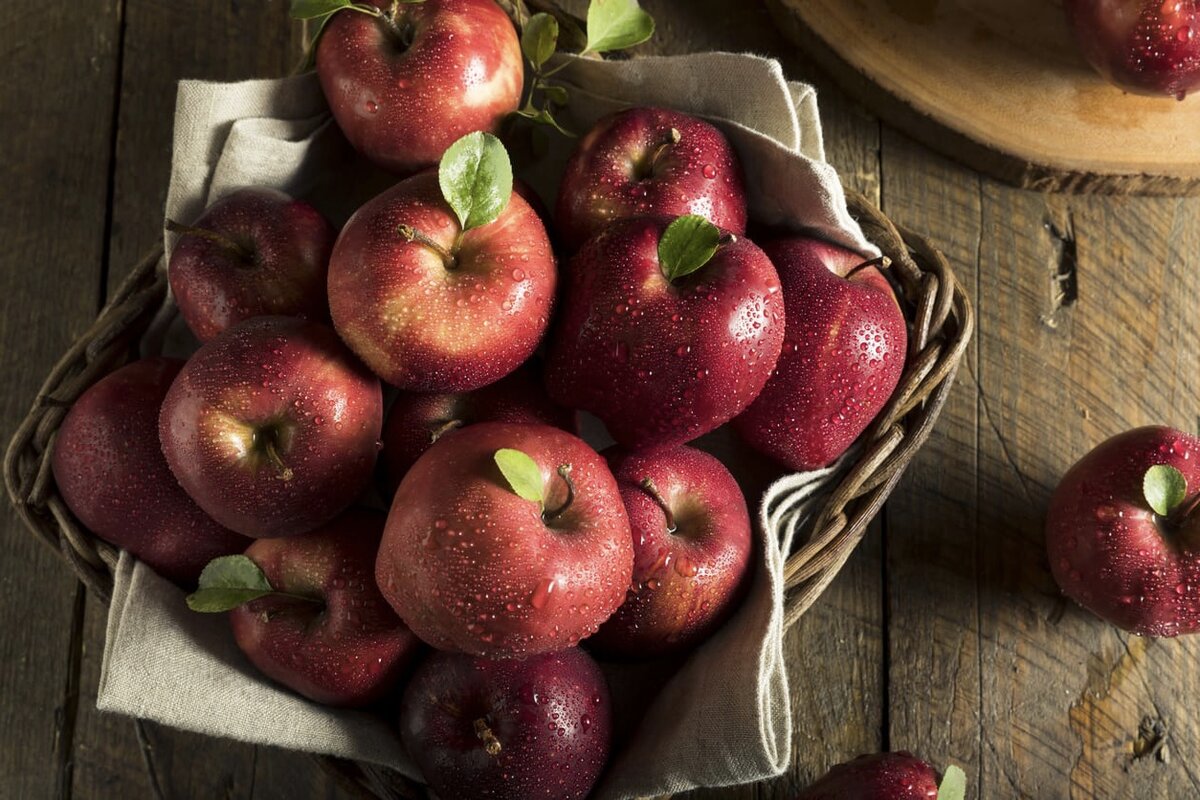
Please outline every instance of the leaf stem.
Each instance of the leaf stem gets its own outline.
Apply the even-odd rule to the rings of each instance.
[[[1167,515],[1167,522],[1174,527],[1182,527],[1200,508],[1200,492],[1197,492],[1192,498],[1181,503]]]
[[[442,258],[445,268],[452,271],[456,266],[456,259],[452,252],[425,234],[409,225],[402,224],[397,227],[397,231],[407,242],[416,242],[430,249]]]
[[[254,254],[232,239],[218,231],[182,224],[167,218],[165,227],[169,231],[184,236],[189,236],[203,239],[213,243],[235,257],[249,263],[254,263]]]
[[[655,502],[661,509],[665,515],[668,533],[674,534],[677,530],[677,526],[675,518],[672,512],[651,478],[647,476],[640,481],[640,486]]]
[[[572,465],[568,463],[559,466],[556,473],[564,480],[567,486],[567,496],[563,504],[553,511],[543,511],[543,521],[548,524],[553,522],[566,512],[573,503],[576,495],[576,487],[571,477]]]

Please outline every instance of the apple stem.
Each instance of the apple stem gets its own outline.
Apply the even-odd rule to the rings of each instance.
[[[446,270],[453,270],[456,265],[456,259],[452,253],[436,241],[407,224],[401,224],[396,230],[407,242],[416,242],[432,250],[442,258]]]
[[[575,485],[571,477],[572,464],[563,464],[558,467],[557,472],[560,477],[564,480],[567,486],[567,496],[563,504],[558,508],[550,512],[543,512],[543,518],[544,522],[548,523],[552,522],[561,516],[574,502],[576,491]]]
[[[459,419],[452,419],[445,422],[439,426],[430,433],[430,444],[437,442],[442,436],[451,431],[460,428],[465,424],[463,420]]]
[[[168,218],[165,225],[168,231],[184,236],[191,236],[207,240],[215,244],[240,260],[250,263],[254,263],[254,254],[230,238],[216,231],[182,224]]]
[[[669,133],[668,140],[662,143],[654,150],[644,171],[643,179],[653,176],[658,162],[665,153],[668,148],[678,143],[681,139],[681,134],[679,130],[675,128],[671,128]]]
[[[877,267],[885,270],[890,266],[891,262],[890,258],[885,255],[861,263],[849,271],[844,277],[848,279],[859,271],[872,267]]]
[[[1182,527],[1194,513],[1200,510],[1200,492],[1197,492],[1191,499],[1184,502],[1171,511],[1167,518],[1168,523],[1175,527]]]
[[[502,749],[502,744],[488,725],[485,718],[479,718],[474,721],[474,730],[476,735],[484,745],[484,748],[490,756],[498,756]]]
[[[677,529],[676,521],[672,512],[651,478],[647,476],[642,479],[640,486],[655,502],[661,509],[665,515],[668,533],[675,533]]]
[[[278,472],[278,477],[285,482],[293,479],[294,475],[294,471],[284,463],[279,453],[273,436],[268,436],[265,443],[265,450],[268,458],[275,467]]]
[[[382,28],[388,37],[403,50],[407,50],[411,43],[411,32],[398,23],[399,0],[393,0],[387,11],[378,13],[377,18],[380,22]]]
[[[721,235],[717,244],[718,248],[722,248],[730,246],[734,244],[738,241],[738,237],[735,234],[726,232]]]

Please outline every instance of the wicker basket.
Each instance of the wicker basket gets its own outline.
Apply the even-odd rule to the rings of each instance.
[[[788,558],[785,567],[785,627],[789,627],[807,610],[840,570],[918,449],[926,441],[944,405],[975,324],[971,302],[955,278],[945,257],[923,237],[895,226],[863,196],[851,192],[848,201],[865,234],[892,260],[891,270],[909,326],[909,351],[902,379],[884,411],[863,436],[861,453],[830,493],[808,536]],[[166,275],[156,268],[162,250],[155,250],[139,263],[97,318],[54,367],[8,447],[4,461],[4,479],[13,504],[32,532],[59,552],[85,584],[107,603],[111,597],[118,549],[92,535],[77,522],[57,492],[50,467],[54,437],[68,409],[87,388],[133,356],[137,344],[166,295]],[[367,798],[422,798],[422,790],[388,769],[320,756],[318,760],[347,786]]]

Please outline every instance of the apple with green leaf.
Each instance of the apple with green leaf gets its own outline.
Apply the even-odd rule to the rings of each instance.
[[[608,686],[598,665],[582,649],[570,649],[520,660],[489,660],[451,653],[433,652],[417,669],[403,694],[398,725],[405,747],[440,800],[532,800],[539,798],[584,800],[607,763],[612,737],[611,706]]]
[[[761,391],[775,367],[784,339],[784,305],[777,273],[765,253],[747,239],[723,232],[702,217],[687,215],[673,221],[645,218],[617,221],[588,242],[571,260],[561,315],[549,345],[545,382],[552,399],[564,406],[586,410],[600,418],[618,443],[630,449],[677,446],[711,431],[741,412]]]
[[[237,190],[212,203],[190,226],[168,220],[167,229],[179,235],[169,261],[168,276],[173,296],[186,323],[200,341],[207,341],[229,327],[250,317],[272,315],[297,316],[316,321],[327,320],[326,273],[336,231],[314,207],[271,188],[250,187]]]
[[[292,17],[314,21],[320,30],[315,44],[316,68],[324,94],[339,128],[354,147],[380,167],[402,173],[433,165],[453,142],[472,131],[497,131],[504,118],[519,107],[524,80],[521,52],[514,26],[494,0],[367,0],[293,0]]]
[[[256,540],[243,554],[216,559],[205,568],[197,590],[186,599],[191,610],[202,612],[229,612],[235,642],[253,664],[268,677],[310,699],[328,705],[354,707],[369,705],[390,693],[424,648],[383,599],[374,580],[374,561],[386,518],[377,512],[352,510],[314,531],[297,537]]]
[[[300,534],[327,522],[351,504],[369,483],[376,459],[382,422],[382,395],[379,380],[357,361],[328,326],[289,317],[254,317],[230,328],[198,349],[175,379],[162,404],[158,427],[163,453],[178,482],[200,507],[224,526],[249,537],[266,538]]]
[[[951,764],[941,777],[930,764],[908,752],[899,751],[864,755],[835,766],[819,780],[797,795],[796,800],[964,800],[966,788],[966,776],[960,767]]]
[[[603,458],[579,438],[552,426],[488,422],[473,425],[468,434],[441,437],[408,471],[395,494],[377,561],[376,577],[383,594],[414,633],[438,649],[489,658],[519,658],[568,648],[594,633],[622,602],[632,574],[632,543],[629,524],[616,482]]]
[[[424,172],[400,182],[359,209],[345,225],[335,245],[329,269],[329,299],[334,324],[341,337],[376,374],[403,391],[461,392],[487,385],[507,375],[530,357],[546,330],[555,293],[556,265],[547,232],[536,212],[513,188],[511,165],[503,145],[491,134],[471,133],[446,151],[437,172]]]
[[[1168,637],[1200,631],[1200,439],[1169,427],[1142,427],[1114,436],[1096,447],[1067,471],[1051,497],[1045,528],[1047,551],[1052,573],[1064,593],[1097,616],[1138,635]]]

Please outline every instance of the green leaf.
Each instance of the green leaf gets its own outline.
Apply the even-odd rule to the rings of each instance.
[[[461,138],[449,147],[443,155],[439,167],[439,182],[444,197],[457,216],[464,231],[485,225],[495,220],[504,210],[512,193],[513,177],[510,159],[502,143],[493,134],[477,131]]]
[[[553,128],[563,135],[571,138],[575,138],[576,134],[560,125],[548,109],[538,109],[530,110],[522,109],[512,113],[538,124],[548,126]]]
[[[966,776],[964,771],[956,765],[950,765],[945,771],[942,781],[938,789],[937,800],[964,800],[966,789]]]
[[[272,593],[273,589],[262,571],[254,561],[243,555],[233,555],[216,558],[209,562],[201,573],[197,591],[187,597],[186,601],[190,609],[201,612],[221,612],[230,610],[245,603]]]
[[[536,72],[556,51],[559,28],[558,21],[548,13],[539,13],[530,18],[523,31],[521,39],[522,51]]]
[[[599,53],[628,48],[646,41],[653,35],[655,27],[653,19],[641,8],[636,0],[591,0],[587,14],[587,46],[584,52]]]
[[[1145,474],[1143,481],[1143,492],[1148,505],[1160,516],[1166,516],[1187,497],[1187,480],[1179,470],[1169,465],[1157,465],[1149,468]]]
[[[545,96],[550,103],[559,106],[565,106],[569,99],[569,94],[567,89],[560,85],[544,85],[541,87]]]
[[[658,253],[660,268],[669,281],[691,274],[705,265],[713,256],[721,243],[721,234],[717,227],[703,217],[696,215],[685,215],[679,217],[669,224],[659,240]]]
[[[495,452],[494,460],[514,493],[526,500],[539,503],[544,503],[544,485],[541,470],[530,456],[519,450],[504,448]]]
[[[306,20],[329,16],[338,11],[353,5],[352,0],[292,0],[290,8],[290,15],[293,19]]]

